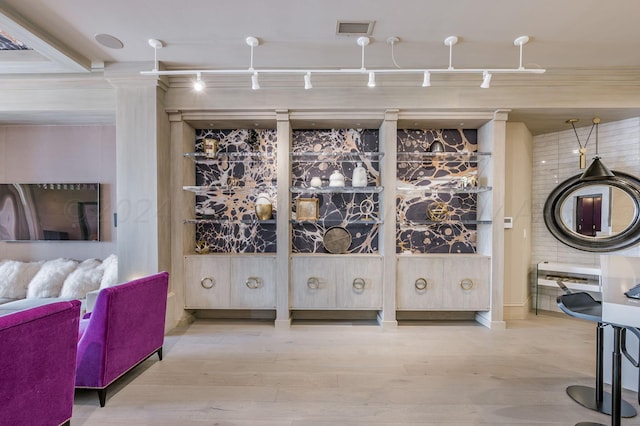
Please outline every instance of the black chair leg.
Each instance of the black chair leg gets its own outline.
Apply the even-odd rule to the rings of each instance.
[[[100,404],[101,407],[104,407],[106,402],[106,395],[107,391],[105,387],[104,389],[99,389],[97,390]]]
[[[163,348],[161,347],[160,347],[157,352],[158,356],[160,361],[162,361],[163,352]]]

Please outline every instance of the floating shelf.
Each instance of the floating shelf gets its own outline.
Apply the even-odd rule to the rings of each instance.
[[[214,192],[223,192],[225,191],[231,193],[251,191],[252,192],[264,192],[269,189],[274,189],[276,185],[252,186],[230,186],[225,185],[221,186],[183,186],[183,190],[184,190],[200,194],[204,194]]]
[[[397,192],[402,194],[415,193],[421,194],[432,193],[448,193],[452,194],[457,193],[479,193],[484,192],[491,191],[492,187],[488,186],[481,186],[464,188],[460,188],[441,186],[427,186],[423,187],[403,188],[396,188]]]
[[[222,224],[235,223],[250,224],[254,224],[275,225],[277,220],[273,219],[266,220],[250,219],[244,220],[222,219],[207,219],[204,218],[200,219],[185,219],[184,222],[186,224]]]
[[[196,152],[192,153],[183,153],[184,157],[191,159],[197,164],[217,164],[222,161],[237,162],[245,161],[247,159],[259,161],[275,161],[275,153],[271,154],[268,154],[256,152],[232,152],[228,153],[224,152],[220,152],[212,157],[200,152]]]
[[[428,152],[397,152],[397,162],[407,162],[405,163],[432,161],[455,162],[474,162],[491,157],[491,153],[487,152],[440,152],[436,153]]]
[[[379,161],[385,154],[381,152],[363,152],[359,153],[353,152],[342,153],[324,152],[313,153],[305,152],[292,152],[290,154],[292,161],[303,162],[319,162],[342,161],[357,161],[370,160]]]
[[[433,225],[447,225],[451,224],[474,225],[479,225],[492,224],[492,220],[459,220],[452,219],[448,220],[439,221],[429,220],[416,220],[400,221],[399,223],[400,227],[416,226]]]
[[[302,193],[308,194],[321,193],[379,193],[383,191],[383,187],[379,186],[355,187],[324,187],[320,188],[306,187],[299,187],[295,186],[290,188],[290,192],[299,194]]]
[[[354,220],[346,222],[341,220],[325,220],[321,219],[315,220],[301,220],[291,219],[290,222],[292,224],[316,224],[323,227],[330,226],[339,226],[360,225],[368,225],[383,224],[384,222],[378,219],[373,219],[365,220],[367,219]]]

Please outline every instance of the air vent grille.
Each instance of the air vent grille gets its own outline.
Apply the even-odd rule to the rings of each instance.
[[[371,35],[374,27],[375,21],[337,21],[336,33],[337,35],[356,36],[367,36]]]

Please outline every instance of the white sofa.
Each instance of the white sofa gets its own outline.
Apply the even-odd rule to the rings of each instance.
[[[24,262],[12,260],[0,260],[0,314],[4,311],[12,311],[36,306],[56,300],[68,300],[77,299],[84,302],[88,293],[117,284],[117,255],[110,255],[102,261],[97,259],[89,259],[82,261],[63,258],[59,258],[46,261]]]

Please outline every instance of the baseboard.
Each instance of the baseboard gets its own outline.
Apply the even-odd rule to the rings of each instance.
[[[529,306],[530,302],[528,299],[525,304],[519,305],[514,304],[510,305],[504,305],[504,320],[519,320],[526,319],[528,316],[530,311]]]

